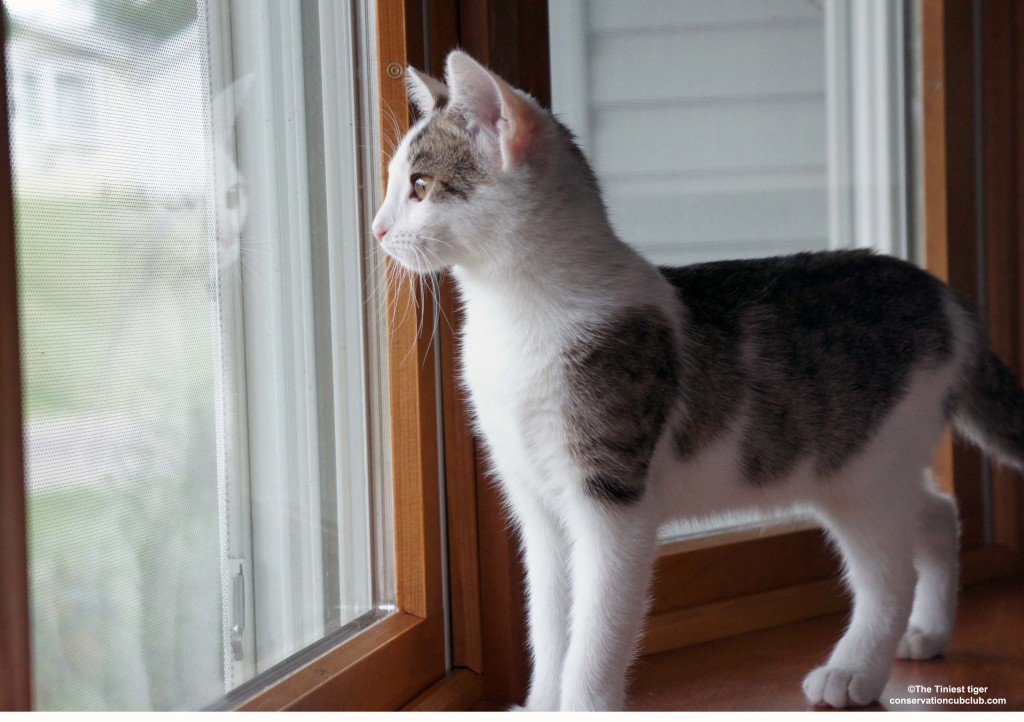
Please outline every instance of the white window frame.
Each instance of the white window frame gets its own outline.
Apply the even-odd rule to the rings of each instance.
[[[909,258],[907,169],[908,165],[905,127],[906,101],[903,3],[887,0],[825,0],[827,115],[830,219],[829,240],[831,248],[872,248],[903,258]]]
[[[374,72],[361,28],[367,27],[365,8],[323,0],[232,0],[210,3],[211,72],[214,90],[228,87],[232,78],[252,78],[238,113],[223,113],[221,135],[232,138],[249,199],[240,262],[220,272],[219,297],[222,363],[219,462],[221,476],[224,646],[226,690],[249,680],[333,631],[325,622],[337,605],[345,619],[376,617],[394,609],[390,523],[390,445],[384,415],[387,408],[386,336],[365,295],[382,281],[378,247],[367,243],[367,211],[378,204],[377,135],[363,130],[377,126],[367,109]],[[324,571],[328,569],[364,584],[341,584],[340,597],[325,599]]]

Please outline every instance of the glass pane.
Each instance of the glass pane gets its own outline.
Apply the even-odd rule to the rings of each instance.
[[[884,0],[684,0],[560,0],[549,5],[553,109],[577,135],[600,180],[613,225],[621,236],[657,264],[674,265],[832,249],[866,247],[904,257],[911,257],[912,195],[908,194],[903,38],[905,3]],[[740,517],[714,521],[714,530],[768,522]],[[662,531],[665,538],[707,530],[674,525]]]
[[[565,0],[551,4],[553,108],[578,135],[602,183],[612,220],[623,237],[655,261],[669,265],[844,247],[870,247],[903,256],[907,247],[902,69],[902,3],[840,0],[640,0],[628,4],[612,0]]]
[[[8,17],[7,70],[10,88],[23,362],[35,706],[47,710],[200,708],[324,636],[376,617],[392,607],[386,501],[386,444],[381,410],[387,409],[378,315],[362,289],[375,287],[373,247],[363,247],[361,187],[377,188],[373,178],[358,175],[373,147],[350,131],[329,136],[323,128],[372,128],[359,113],[365,52],[358,45],[368,26],[360,13],[321,11],[315,2],[182,0],[3,0]]]

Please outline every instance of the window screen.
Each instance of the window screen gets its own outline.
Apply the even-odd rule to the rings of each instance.
[[[201,708],[321,638],[363,625],[392,607],[382,456],[384,393],[378,324],[362,289],[375,287],[373,247],[365,248],[361,220],[373,169],[372,119],[360,116],[369,22],[360,7],[281,0],[5,0],[22,341],[35,707],[52,710]]]

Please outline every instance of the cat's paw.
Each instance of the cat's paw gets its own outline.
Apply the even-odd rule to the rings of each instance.
[[[948,635],[928,633],[912,625],[908,629],[899,643],[896,654],[897,658],[905,660],[928,660],[939,656],[943,653],[948,642]]]
[[[826,705],[836,708],[843,708],[869,705],[879,698],[887,680],[883,677],[880,681],[877,675],[870,675],[861,670],[856,670],[822,666],[812,671],[803,681],[803,688],[808,701],[815,705]]]

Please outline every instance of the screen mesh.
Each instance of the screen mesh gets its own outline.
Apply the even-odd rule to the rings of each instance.
[[[223,695],[221,484],[218,463],[219,414],[217,277],[218,269],[218,207],[205,9],[197,0],[138,2],[131,0],[6,0],[10,89],[21,315],[35,692],[37,709],[177,709],[198,707]]]

